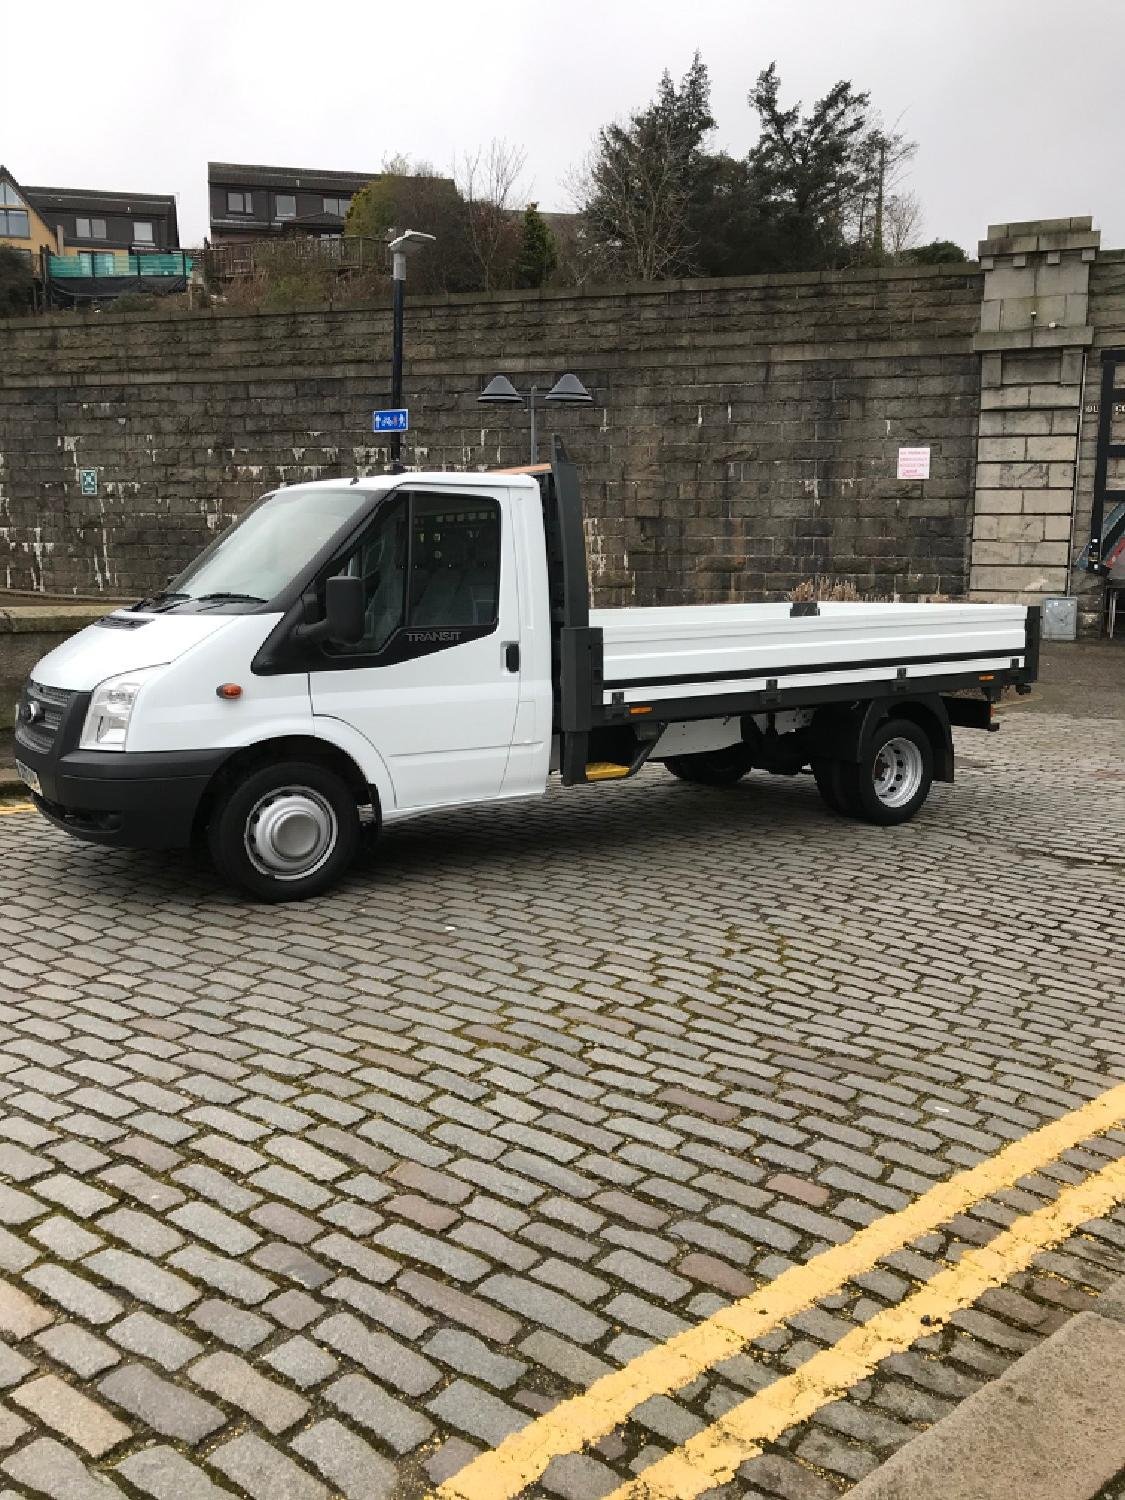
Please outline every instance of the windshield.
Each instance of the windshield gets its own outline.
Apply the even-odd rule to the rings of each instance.
[[[252,508],[153,600],[172,603],[209,601],[251,604],[268,601],[281,592],[333,536],[372,502],[371,490],[355,486],[327,489],[291,485],[269,495]]]

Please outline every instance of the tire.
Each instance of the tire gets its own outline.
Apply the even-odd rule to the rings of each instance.
[[[207,841],[214,865],[222,877],[265,902],[284,902],[304,899],[324,892],[339,879],[355,857],[360,841],[360,822],[355,794],[338,774],[312,761],[290,760],[249,771],[221,792],[207,826]]]
[[[930,741],[925,731],[911,720],[893,719],[880,724],[864,748],[858,764],[842,764],[839,783],[845,807],[852,816],[876,825],[889,826],[905,823],[916,814],[928,797],[933,781],[934,756]]]
[[[678,779],[692,784],[713,787],[731,787],[742,779],[753,767],[750,751],[746,745],[738,744],[718,750],[668,758],[664,762],[666,769]]]
[[[829,809],[841,816],[851,816],[851,810],[846,803],[841,782],[843,769],[842,763],[834,760],[819,759],[812,762],[812,769],[818,790],[822,799]]]

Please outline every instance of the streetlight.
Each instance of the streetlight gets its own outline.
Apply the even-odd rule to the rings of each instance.
[[[435,242],[435,235],[407,229],[391,240],[389,247],[392,253],[393,299],[392,398],[392,408],[399,409],[402,405],[404,320],[405,292],[408,253],[425,244]],[[391,433],[391,455],[393,472],[401,472],[401,432]]]
[[[505,375],[497,375],[490,380],[478,397],[479,404],[502,405],[527,404],[530,414],[530,464],[538,463],[538,440],[536,399],[540,388],[533,384],[528,391],[519,391]],[[543,397],[544,402],[557,406],[591,405],[594,397],[573,373],[565,373]]]

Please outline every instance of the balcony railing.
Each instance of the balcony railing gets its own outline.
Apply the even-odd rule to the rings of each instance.
[[[194,257],[185,251],[165,252],[129,252],[123,251],[82,252],[62,256],[47,255],[47,272],[52,281],[73,278],[110,278],[164,276],[188,277],[193,269]]]

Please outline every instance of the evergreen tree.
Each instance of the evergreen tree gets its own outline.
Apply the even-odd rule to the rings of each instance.
[[[631,114],[626,124],[613,123],[600,129],[583,192],[583,210],[591,240],[597,247],[607,273],[648,281],[684,274],[694,268],[697,239],[691,211],[699,196],[700,179],[710,165],[702,145],[716,125],[710,111],[710,80],[698,52],[678,86],[665,71],[655,98],[647,107]]]
[[[935,240],[926,244],[907,250],[902,258],[909,264],[948,264],[965,262],[967,257],[963,249],[955,243],[948,240]]]
[[[0,316],[16,316],[33,311],[35,303],[35,282],[29,256],[13,247],[0,245]]]
[[[871,184],[872,153],[868,119],[869,96],[842,79],[802,118],[800,103],[784,110],[779,101],[780,82],[774,62],[760,74],[748,100],[759,115],[762,135],[748,157],[749,184],[755,215],[753,254],[757,270],[801,270],[831,267],[849,259],[845,230],[856,201]]]
[[[558,257],[554,238],[536,203],[528,203],[523,216],[521,241],[515,268],[515,281],[517,286],[523,288],[537,288],[546,285],[555,271],[558,263]]]

